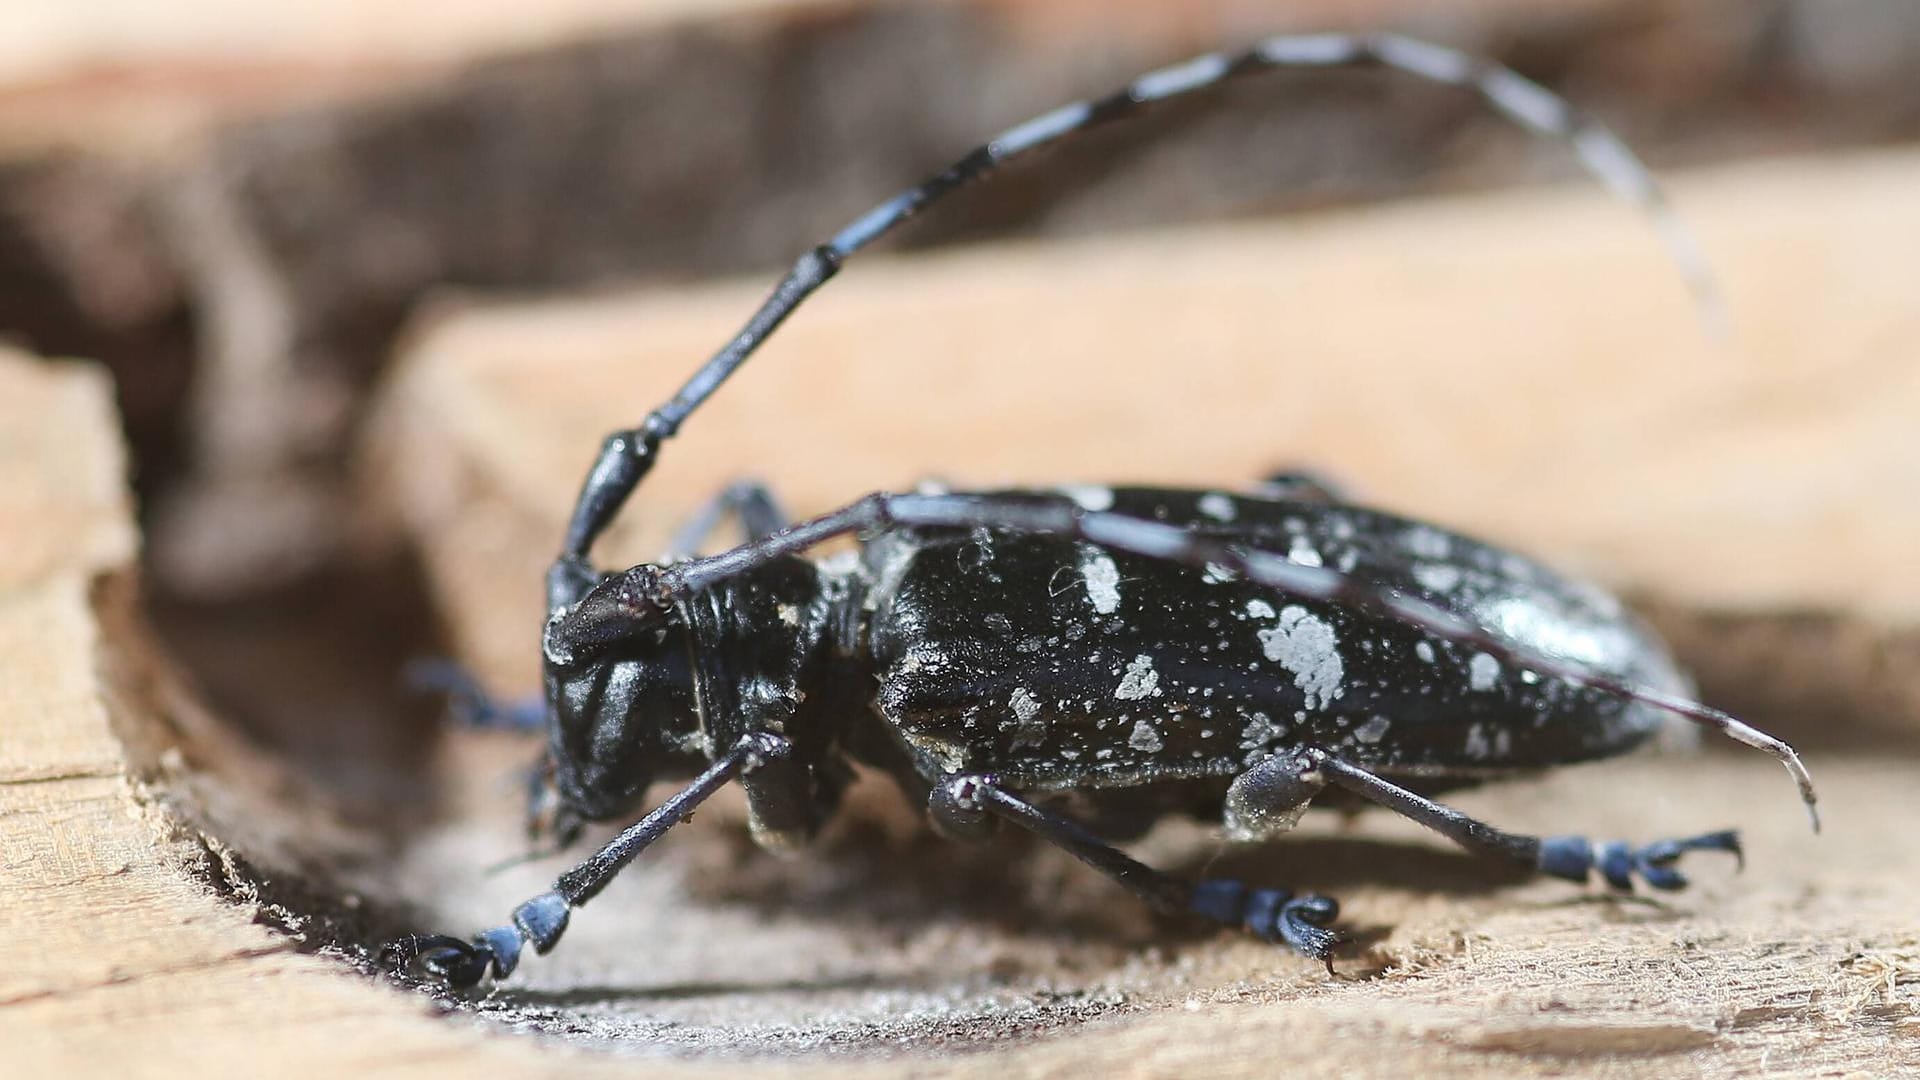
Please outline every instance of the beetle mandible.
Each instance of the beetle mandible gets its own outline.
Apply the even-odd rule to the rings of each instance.
[[[580,907],[653,842],[728,782],[743,785],[754,839],[771,850],[799,846],[831,812],[857,761],[890,774],[951,837],[983,838],[1005,821],[1053,842],[1158,908],[1236,926],[1331,964],[1336,901],[1218,879],[1188,882],[1148,867],[1113,846],[1167,813],[1218,820],[1233,839],[1267,839],[1288,829],[1312,800],[1384,805],[1471,850],[1561,878],[1678,890],[1687,883],[1674,864],[1688,850],[1741,851],[1732,830],[1639,845],[1515,834],[1472,819],[1430,797],[1481,781],[1631,750],[1671,712],[1772,754],[1787,766],[1811,815],[1814,788],[1791,746],[1693,700],[1662,644],[1611,597],[1522,557],[1434,526],[1351,504],[1312,478],[1286,475],[1248,492],[1089,487],[1042,491],[873,493],[829,514],[789,525],[763,488],[737,484],[694,518],[667,559],[612,573],[593,568],[588,552],[682,424],[845,259],[943,195],[1031,151],[1225,81],[1280,67],[1383,67],[1476,91],[1496,110],[1533,131],[1567,141],[1599,180],[1652,215],[1703,306],[1713,305],[1711,278],[1643,167],[1613,135],[1541,87],[1502,67],[1404,36],[1333,34],[1272,37],[1237,55],[1215,53],[1141,76],[1108,97],[1064,106],[1009,129],[803,255],[741,331],[637,427],[609,435],[587,477],[547,582],[543,706],[529,724],[547,732],[544,789],[563,839],[583,823],[630,817],[655,779],[692,778],[686,787],[513,912],[510,924],[465,939],[425,934],[394,943],[391,958],[459,987],[510,975],[527,945],[545,954]],[[724,517],[736,521],[745,542],[718,555],[691,555]],[[816,544],[853,535],[857,552],[827,561],[803,557]]]

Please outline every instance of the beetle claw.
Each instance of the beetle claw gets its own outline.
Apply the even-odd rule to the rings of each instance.
[[[1688,879],[1672,867],[1687,851],[1714,850],[1728,852],[1736,857],[1738,869],[1744,869],[1744,853],[1736,831],[1727,830],[1688,838],[1656,841],[1640,848],[1633,853],[1634,869],[1649,886],[1664,891],[1676,891],[1686,887]]]
[[[1265,940],[1283,942],[1299,954],[1324,962],[1330,975],[1334,973],[1331,958],[1334,949],[1347,940],[1344,934],[1325,928],[1339,917],[1340,906],[1335,899],[1317,894],[1298,895],[1282,889],[1248,889],[1244,884],[1228,879],[1211,879],[1197,884],[1190,910],[1202,916],[1225,922],[1238,922],[1248,931]]]
[[[1616,891],[1631,892],[1636,877],[1650,887],[1662,891],[1678,891],[1690,884],[1686,876],[1673,867],[1688,851],[1722,851],[1734,855],[1744,870],[1744,853],[1736,831],[1726,830],[1687,838],[1658,840],[1636,848],[1620,841],[1595,845],[1578,836],[1552,837],[1541,842],[1536,864],[1539,871],[1577,882],[1586,881],[1591,871],[1597,870],[1604,881]]]
[[[1296,951],[1323,962],[1330,977],[1335,974],[1332,959],[1332,952],[1347,940],[1346,934],[1325,928],[1338,917],[1339,903],[1332,898],[1316,894],[1309,894],[1294,899],[1281,906],[1276,927],[1281,938]]]
[[[381,960],[395,970],[408,973],[419,972],[454,989],[468,989],[478,984],[495,964],[496,958],[492,949],[485,944],[465,941],[446,935],[413,935],[390,943],[381,950]]]

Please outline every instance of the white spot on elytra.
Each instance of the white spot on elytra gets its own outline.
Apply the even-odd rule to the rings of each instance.
[[[1201,513],[1223,523],[1233,521],[1236,516],[1237,510],[1235,503],[1230,497],[1220,493],[1209,493],[1202,496],[1198,501],[1197,507]]]
[[[1589,620],[1561,618],[1535,599],[1509,599],[1493,605],[1487,616],[1492,628],[1508,639],[1527,643],[1535,650],[1581,663],[1605,666],[1608,656],[1618,655],[1626,632],[1622,627],[1594,626]]]
[[[1499,662],[1493,657],[1485,653],[1475,653],[1469,663],[1469,672],[1470,688],[1475,691],[1487,691],[1493,689],[1497,684],[1501,670]]]
[[[1313,567],[1319,567],[1323,565],[1323,560],[1319,552],[1301,536],[1294,536],[1287,557],[1289,561],[1298,565]]]
[[[1278,662],[1294,675],[1295,685],[1305,693],[1305,703],[1308,709],[1322,708],[1344,694],[1344,668],[1336,637],[1330,625],[1299,605],[1288,605],[1279,612],[1279,622],[1275,627],[1257,632],[1267,659]]]
[[[1136,700],[1162,694],[1158,685],[1159,676],[1149,655],[1140,654],[1130,663],[1121,682],[1115,691],[1115,697],[1126,700]]]
[[[1247,602],[1246,609],[1248,616],[1256,618],[1274,618],[1276,613],[1272,606],[1266,601],[1261,599],[1254,599]]]
[[[1205,564],[1202,582],[1209,584],[1223,584],[1237,580],[1237,574],[1230,568],[1217,563],[1209,562]]]
[[[1619,599],[1595,584],[1574,578],[1567,583],[1569,590],[1602,617],[1609,619],[1620,618],[1623,612]]]
[[[1068,485],[1057,489],[1084,510],[1092,512],[1105,512],[1113,506],[1114,494],[1110,488],[1091,485]]]
[[[1416,655],[1421,661],[1431,664],[1436,661],[1435,652],[1430,642],[1424,640],[1417,643],[1414,648]]]
[[[1011,693],[1010,704],[1016,720],[1012,733],[1011,747],[1041,746],[1045,741],[1048,729],[1045,721],[1040,718],[1041,702],[1024,687],[1018,687]]]
[[[1438,593],[1446,593],[1452,591],[1459,583],[1462,575],[1459,568],[1447,564],[1427,563],[1418,563],[1413,568],[1412,573],[1417,582],[1429,590]]]
[[[1160,734],[1150,721],[1143,719],[1136,722],[1128,739],[1128,745],[1136,750],[1147,753],[1156,753],[1163,749],[1164,743]]]
[[[1353,736],[1358,742],[1370,745],[1377,744],[1384,736],[1390,727],[1391,723],[1387,717],[1375,715],[1354,729]]]
[[[1082,574],[1089,599],[1097,613],[1110,614],[1116,610],[1120,601],[1118,569],[1112,558],[1104,552],[1095,550],[1083,557],[1081,564]]]
[[[1010,704],[1017,718],[1022,721],[1029,721],[1035,718],[1040,710],[1040,702],[1026,689],[1022,687],[1014,690],[1011,696]]]
[[[1272,747],[1276,745],[1286,736],[1288,729],[1284,723],[1274,721],[1265,713],[1256,711],[1247,718],[1242,728],[1239,748],[1244,751],[1243,760],[1250,765],[1269,755]]]
[[[1448,536],[1428,526],[1415,526],[1406,530],[1403,537],[1406,548],[1415,555],[1426,559],[1443,560],[1449,557],[1451,552],[1451,543]]]
[[[1486,738],[1482,725],[1475,723],[1469,729],[1464,751],[1467,757],[1476,760],[1484,760],[1491,753],[1491,748]]]
[[[1493,728],[1493,737],[1489,738],[1486,725],[1475,723],[1469,729],[1464,749],[1467,756],[1476,760],[1486,760],[1490,758],[1505,758],[1510,755],[1512,748],[1512,733],[1504,728]]]

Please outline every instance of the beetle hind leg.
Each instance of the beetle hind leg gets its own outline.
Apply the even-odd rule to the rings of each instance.
[[[1470,851],[1522,865],[1538,873],[1584,884],[1595,873],[1614,890],[1631,891],[1637,881],[1662,892],[1684,889],[1689,881],[1675,865],[1689,851],[1716,851],[1730,853],[1744,866],[1744,855],[1736,830],[1725,830],[1684,838],[1659,840],[1638,846],[1618,841],[1595,843],[1582,836],[1541,837],[1507,832],[1407,790],[1319,750],[1308,750],[1325,782],[1345,789],[1432,829]]]
[[[1132,858],[1071,819],[1036,806],[997,786],[989,776],[958,776],[945,781],[930,798],[930,808],[945,832],[981,836],[988,821],[1007,820],[1057,845],[1165,913],[1200,917],[1212,922],[1242,928],[1262,939],[1284,943],[1299,953],[1322,962],[1332,972],[1331,954],[1345,937],[1326,927],[1338,917],[1340,907],[1335,899],[1317,894],[1297,894],[1285,889],[1257,888],[1232,879],[1203,879],[1196,884],[1157,870]]]
[[[1673,866],[1685,852],[1710,850],[1731,853],[1744,868],[1744,854],[1736,831],[1725,830],[1687,838],[1661,840],[1636,847],[1623,842],[1594,843],[1581,835],[1541,837],[1535,866],[1542,873],[1577,882],[1585,882],[1596,869],[1604,881],[1615,890],[1630,891],[1636,878],[1658,891],[1676,891],[1686,888],[1689,880]]]

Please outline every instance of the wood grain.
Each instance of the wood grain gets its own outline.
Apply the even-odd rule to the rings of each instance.
[[[1911,630],[1920,618],[1920,437],[1920,315],[1908,287],[1918,270],[1920,156],[1900,152],[1821,161],[1764,162],[1701,173],[1676,184],[1677,205],[1700,234],[1728,294],[1731,334],[1715,339],[1697,318],[1660,248],[1628,209],[1576,188],[1042,246],[995,246],[933,257],[855,262],[684,429],[616,536],[607,561],[637,561],[658,549],[684,510],[734,476],[763,476],[801,513],[821,512],[874,488],[901,488],[931,476],[963,484],[1142,481],[1234,486],[1288,465],[1324,469],[1370,500],[1532,552],[1652,601],[1684,646],[1740,645],[1737,656],[1713,655],[1714,687],[1738,695],[1758,676],[1768,691],[1738,701],[1766,713],[1768,699],[1846,696],[1851,723],[1908,731],[1920,703]],[[638,420],[734,329],[771,283],[758,278],[733,284],[461,311],[422,331],[392,392],[379,465],[430,558],[463,648],[503,680],[531,686],[541,570],[601,433]],[[1729,621],[1793,612],[1851,641],[1844,656],[1789,636],[1730,632]],[[1803,652],[1792,686],[1772,674],[1789,648]],[[1847,669],[1851,690],[1819,678],[1837,665]]]
[[[1655,904],[1599,900],[1559,884],[1508,881],[1397,820],[1310,821],[1296,840],[1221,863],[1256,879],[1335,892],[1360,936],[1337,979],[1255,942],[1157,925],[1063,856],[1023,845],[948,848],[913,830],[886,791],[869,788],[813,855],[781,862],[748,849],[735,805],[716,807],[576,917],[567,942],[488,999],[452,1009],[366,976],[342,910],[460,932],[493,922],[557,870],[553,859],[489,874],[482,868],[517,849],[505,777],[527,748],[498,738],[453,739],[428,778],[440,800],[424,815],[322,789],[292,760],[231,731],[181,688],[139,617],[135,549],[105,385],[87,372],[9,356],[0,372],[0,1040],[17,1075],[686,1075],[1193,1076],[1785,1075],[1920,1068],[1920,931],[1909,899],[1920,853],[1886,822],[1911,814],[1912,759],[1883,751],[1815,753],[1830,829],[1812,839],[1776,766],[1745,753],[1624,761],[1461,797],[1460,805],[1505,825],[1638,837],[1739,822],[1752,848],[1747,874],[1701,864],[1694,891]],[[1914,581],[1886,552],[1912,529],[1911,506],[1885,487],[1910,474],[1915,315],[1900,285],[1911,280],[1914,160],[1897,155],[1828,164],[1786,163],[1690,178],[1678,191],[1728,279],[1737,334],[1725,350],[1700,343],[1656,253],[1623,212],[1562,192],[1045,249],[1001,249],[856,269],[688,429],[615,547],[644,553],[697,494],[738,469],[765,471],[805,511],[932,471],[970,482],[1117,477],[1219,483],[1295,459],[1331,466],[1371,496],[1517,543],[1692,609],[1819,610],[1895,627],[1912,612]],[[503,688],[525,678],[540,564],[602,429],[641,410],[726,332],[761,283],[453,315],[420,336],[389,396],[363,476],[418,541],[453,632]],[[1145,856],[1191,872],[1213,862],[1215,843],[1199,828],[1175,825],[1145,841]]]

